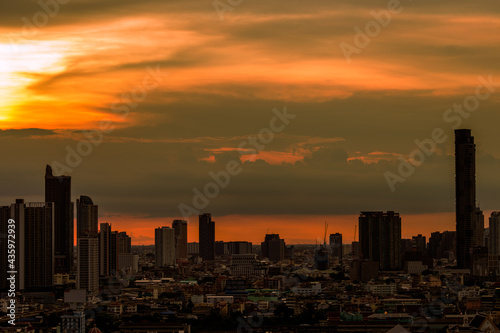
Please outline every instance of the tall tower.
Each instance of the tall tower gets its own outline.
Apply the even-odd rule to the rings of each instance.
[[[459,268],[465,268],[472,269],[472,256],[473,248],[477,245],[476,226],[476,190],[475,167],[475,143],[470,129],[459,129],[455,131],[455,186],[456,208],[457,253],[457,264]]]
[[[88,293],[97,293],[99,289],[99,252],[98,229],[98,206],[94,204],[91,198],[87,196],[81,196],[77,203],[77,289],[86,289]]]
[[[51,201],[46,203],[26,203],[24,213],[25,243],[24,260],[25,258],[25,272],[24,283],[26,289],[37,290],[50,290],[54,284],[54,223],[54,213],[55,209]]]
[[[175,247],[175,233],[174,229],[164,226],[166,227],[156,228],[155,231],[155,240],[156,262],[156,266],[161,267],[170,266],[175,264],[175,258],[176,254]]]
[[[215,222],[211,220],[211,213],[204,213],[203,215],[199,215],[199,253],[200,257],[204,260],[215,260]]]
[[[99,274],[102,276],[109,276],[111,272],[110,271],[110,247],[111,225],[108,223],[100,223],[99,240]]]
[[[342,234],[338,233],[334,233],[336,234],[330,234],[329,238],[329,242],[332,252],[332,256],[340,261],[342,261]]]
[[[176,259],[183,259],[187,258],[187,221],[183,220],[174,220],[172,224],[172,228],[174,229],[175,233],[175,241],[176,255]]]
[[[51,166],[47,164],[45,178],[45,202],[54,202],[54,255],[55,273],[71,273],[73,268],[74,236],[73,231],[74,219],[74,209],[71,200],[71,176],[53,176]]]
[[[361,212],[359,219],[359,239],[361,255],[362,259],[379,263],[381,270],[396,270],[401,268],[401,219],[398,213],[393,211],[383,212],[378,212]]]
[[[491,217],[489,219],[489,236],[488,253],[491,255],[500,255],[500,212],[496,211],[491,213]]]

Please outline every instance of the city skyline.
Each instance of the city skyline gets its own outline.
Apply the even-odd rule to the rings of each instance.
[[[7,203],[21,197],[30,202],[44,201],[39,176],[40,164],[58,166],[58,172],[72,177],[73,202],[77,195],[88,195],[99,203],[101,216],[120,229],[130,230],[137,242],[152,243],[154,236],[140,229],[147,224],[148,231],[176,219],[187,219],[179,212],[179,204],[192,205],[194,193],[212,180],[209,173],[224,170],[229,160],[241,161],[241,170],[200,213],[211,212],[225,231],[236,224],[256,242],[261,238],[244,227],[251,222],[262,235],[272,225],[290,242],[314,242],[322,237],[322,223],[326,220],[341,233],[349,236],[348,219],[354,223],[360,210],[397,210],[403,218],[403,233],[429,235],[437,224],[440,230],[454,229],[453,129],[473,128],[477,146],[477,197],[486,215],[498,209],[500,181],[496,176],[500,158],[497,129],[498,50],[496,35],[487,33],[500,27],[495,2],[487,1],[478,6],[465,0],[435,4],[404,3],[374,38],[348,61],[340,45],[356,45],[357,32],[388,8],[365,1],[332,5],[330,1],[318,0],[313,7],[303,3],[244,3],[225,13],[223,21],[211,3],[151,0],[140,4],[107,0],[99,4],[85,1],[60,4],[57,13],[35,31],[24,25],[43,9],[37,4],[9,4],[9,9],[0,13],[0,54],[5,61],[0,69],[0,145],[8,162],[0,166],[3,185],[0,189],[0,201]],[[387,171],[398,175],[399,158],[408,159],[420,142],[432,137],[434,128],[441,128],[446,138],[404,182],[397,182],[393,193],[384,176]],[[287,123],[258,154],[252,155],[253,144],[237,148],[250,137],[258,135],[284,107],[295,118],[285,119]],[[292,228],[300,228],[300,220],[318,225],[318,233],[305,228],[296,234],[283,235],[289,220]],[[230,240],[230,233],[216,236]],[[478,92],[478,106],[472,98]],[[281,129],[281,120],[272,124]]]

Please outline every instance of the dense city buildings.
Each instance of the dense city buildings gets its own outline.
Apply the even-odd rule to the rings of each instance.
[[[74,220],[74,207],[71,198],[71,176],[54,176],[50,165],[47,165],[45,176],[45,202],[54,202],[54,268],[56,273],[63,273],[68,274],[72,273],[73,268],[74,246],[73,242],[74,238],[73,230]]]
[[[19,292],[19,312],[24,317],[19,332],[27,332],[34,329],[87,332],[112,332],[198,332],[221,331],[234,326],[234,319],[261,315],[263,319],[257,330],[283,332],[317,332],[330,331],[353,332],[417,332],[427,328],[421,321],[433,322],[432,331],[495,332],[500,324],[500,298],[498,278],[500,274],[500,212],[493,212],[489,218],[489,228],[485,230],[483,212],[476,205],[466,206],[467,198],[476,194],[457,196],[457,231],[435,231],[428,239],[424,234],[410,235],[402,239],[402,217],[394,211],[361,211],[357,223],[353,219],[354,239],[359,230],[359,242],[343,245],[342,234],[334,233],[327,238],[327,222],[325,226],[323,244],[298,244],[287,247],[280,234],[266,234],[260,248],[247,241],[215,241],[215,223],[208,212],[199,216],[199,243],[187,243],[188,223],[184,220],[173,220],[172,225],[154,228],[155,245],[137,246],[127,232],[114,230],[110,223],[99,223],[99,208],[89,196],[80,196],[76,201],[77,268],[73,273],[56,272],[55,238],[58,232],[56,225],[56,202],[26,203],[21,199],[10,205],[0,207],[0,234],[9,234],[9,219],[16,220],[17,256],[14,262],[17,271],[16,288]],[[457,132],[457,187],[470,191],[476,177],[470,177],[474,152],[473,138],[466,132]],[[470,232],[467,236],[472,246],[462,262],[470,261],[470,267],[461,267],[456,259],[463,244],[458,244],[459,229],[464,226]],[[47,186],[53,190],[62,207],[72,210],[72,204],[64,194],[64,200],[57,196],[70,188],[70,177],[62,177],[60,188],[49,181]],[[10,287],[7,270],[2,270],[0,276],[0,311],[7,314],[9,302],[4,298]],[[9,263],[7,238],[0,236],[0,261]],[[64,255],[58,254],[59,264],[66,263]],[[89,310],[98,312],[96,316],[84,316]],[[47,312],[55,316],[42,317]],[[48,180],[52,171],[47,170]]]
[[[401,268],[401,219],[398,213],[391,211],[385,212],[361,212],[359,219],[359,241],[361,249],[361,256],[363,260],[378,262],[381,270],[397,270]]]
[[[215,222],[213,221],[210,213],[206,213],[199,216],[199,254],[202,259],[210,261],[215,259]]]
[[[457,129],[455,132],[455,187],[456,209],[457,254],[457,264],[459,268],[472,268],[472,255],[474,247],[477,246],[477,229],[476,225],[477,221],[476,210],[476,167],[475,160],[476,148],[473,137],[470,129]]]

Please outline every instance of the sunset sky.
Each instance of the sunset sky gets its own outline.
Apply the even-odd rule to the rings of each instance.
[[[219,0],[231,8],[220,17],[211,0],[58,0],[19,0],[0,3],[0,199],[3,206],[21,197],[28,201],[43,201],[45,164],[67,166],[61,170],[72,177],[72,198],[88,194],[99,206],[100,222],[112,222],[114,230],[127,231],[136,245],[154,243],[154,229],[182,217],[179,204],[193,205],[194,188],[202,190],[211,180],[209,173],[225,170],[227,161],[239,160],[242,170],[201,212],[211,212],[216,223],[216,240],[247,240],[260,244],[267,231],[280,234],[289,243],[313,243],[323,238],[325,220],[329,223],[328,233],[342,232],[346,243],[351,243],[360,210],[393,210],[401,213],[403,237],[455,229],[454,204],[453,124],[442,119],[446,111],[475,93],[483,78],[497,82],[478,108],[462,121],[461,128],[471,128],[477,144],[477,199],[487,218],[492,210],[500,210],[500,39],[500,8],[497,0],[401,1],[399,13],[393,13],[390,22],[347,62],[340,46],[343,42],[355,46],[356,26],[365,31],[365,25],[374,20],[372,13],[389,10],[386,1],[282,1],[244,0],[234,7],[225,0]],[[397,174],[399,164],[417,148],[415,141],[430,138],[435,127],[443,129],[448,138],[392,192],[384,176],[387,171]],[[296,116],[257,156],[238,148],[242,142],[268,127],[272,118],[284,109]],[[103,123],[110,126],[98,145],[70,167],[67,160],[68,149],[76,151],[88,132],[101,128]],[[192,216],[189,220],[189,241],[197,241],[198,216]]]

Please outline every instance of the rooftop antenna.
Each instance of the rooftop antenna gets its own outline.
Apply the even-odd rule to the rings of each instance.
[[[326,247],[326,238],[328,226],[328,224],[325,220],[325,225],[324,240],[324,244]]]

